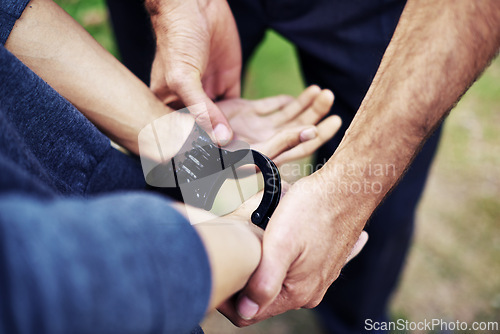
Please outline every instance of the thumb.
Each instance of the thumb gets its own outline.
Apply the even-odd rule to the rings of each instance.
[[[227,144],[233,138],[233,133],[228,121],[223,113],[207,95],[203,88],[200,80],[193,79],[187,82],[185,80],[182,84],[177,85],[175,93],[179,96],[183,103],[195,117],[196,123],[205,130],[212,140],[222,146]]]
[[[294,259],[290,255],[291,252],[287,252],[285,256],[279,250],[275,242],[274,244],[266,243],[266,238],[264,236],[263,255],[259,266],[248,282],[246,287],[240,294],[236,305],[236,309],[240,317],[245,320],[250,320],[272,303],[280,293],[284,281],[289,268]]]
[[[346,265],[349,262],[360,253],[363,248],[368,240],[368,234],[366,231],[362,231],[358,239],[350,253],[346,261]]]

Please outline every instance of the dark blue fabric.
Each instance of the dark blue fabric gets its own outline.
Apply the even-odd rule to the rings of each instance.
[[[10,32],[16,21],[21,15],[30,0],[0,0],[0,41],[2,45],[4,45],[10,33]]]
[[[243,61],[246,63],[268,29],[273,29],[294,43],[297,47],[303,73],[307,84],[317,84],[334,92],[335,100],[331,113],[340,115],[343,120],[343,126],[337,135],[317,152],[317,163],[322,163],[332,155],[348,127],[369,87],[396,26],[405,4],[403,0],[228,0],[236,20],[242,44]],[[348,265],[328,292],[323,303],[317,308],[327,333],[362,333],[365,319],[384,320],[387,316],[387,303],[396,284],[410,244],[414,222],[415,209],[422,192],[439,139],[439,131],[427,142],[411,168],[397,188],[384,202],[371,219],[367,229],[370,234],[370,240],[361,254]],[[125,5],[112,17],[122,54],[131,49],[140,50],[129,37],[130,33],[121,26],[148,26],[148,18],[135,8],[141,4],[141,0],[128,0],[129,5]],[[153,57],[155,50],[147,50],[141,55],[138,51],[133,56],[138,61],[126,64],[132,71],[144,76],[144,63]],[[121,4],[120,0],[108,0],[108,3]]]
[[[211,286],[208,261],[202,244],[193,228],[163,199],[145,194],[135,193],[102,196],[91,200],[71,199],[41,199],[22,193],[0,194],[0,276],[1,314],[0,333],[13,333],[188,333],[204,316]]]
[[[130,0],[107,0],[111,19],[114,30],[121,32],[115,35],[118,43],[122,63],[130,69],[139,78],[148,86],[150,82],[151,66],[154,58],[156,43],[151,24],[148,18],[146,10],[144,5],[144,1]]]
[[[138,161],[111,148],[109,140],[69,103],[4,48],[0,48],[0,333],[175,333],[189,333],[203,317],[210,297],[211,275],[207,256],[201,240],[189,222],[172,208],[166,198],[140,191],[146,186]]]
[[[0,62],[2,77],[0,84],[0,101],[3,111],[4,134],[5,140],[0,146],[5,152],[16,149],[25,157],[19,162],[35,176],[41,178],[49,187],[62,194],[83,195],[117,188],[124,189],[128,188],[135,189],[144,188],[144,181],[139,161],[115,150],[109,144],[109,139],[101,133],[72,105],[31,71],[24,67],[2,47]],[[15,148],[11,147],[12,142],[17,142]]]

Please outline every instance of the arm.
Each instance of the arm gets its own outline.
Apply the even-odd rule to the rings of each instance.
[[[180,113],[172,114],[172,110],[164,105],[149,89],[91,37],[84,29],[56,4],[49,0],[32,0],[26,8],[7,39],[6,48],[73,104],[88,118],[113,140],[138,155],[138,133],[147,125],[169,113],[171,122],[163,122],[162,133],[173,156],[177,152],[190,132],[192,125],[191,119]],[[291,102],[288,108],[294,115],[285,119],[278,119],[279,126],[268,127],[264,135],[260,135],[255,138],[241,137],[256,148],[279,160],[279,164],[311,153],[332,136],[338,128],[338,119],[331,118],[315,126],[328,110],[334,98],[326,98],[326,102],[311,105],[315,99],[322,99],[316,94],[299,107],[290,99],[284,99],[277,97],[255,102],[239,100],[239,105],[228,108],[227,102],[224,108],[232,110],[232,117],[237,123],[239,118],[234,116],[234,110],[244,106],[252,111],[264,103],[274,106],[280,101]],[[253,129],[261,130],[262,119],[250,119],[253,123]],[[150,145],[144,145],[152,152],[156,151],[157,145],[152,138]],[[206,112],[208,108],[189,108],[193,112]],[[302,136],[304,130],[313,131],[313,136]],[[241,116],[238,128],[243,131],[247,129],[242,123]]]
[[[47,82],[62,95],[71,102],[95,124],[112,139],[138,155],[137,138],[139,132],[145,125],[171,111],[162,104],[150,90],[117,60],[103,48],[75,21],[51,0],[32,0],[25,9],[21,17],[16,23],[6,43],[5,47]]]
[[[314,307],[320,302],[327,288],[337,277],[351,248],[371,214],[402,176],[426,139],[496,54],[500,44],[500,4],[497,0],[469,1],[444,0],[440,1],[409,0],[373,82],[358,112],[337,151],[321,170],[295,184],[277,209],[264,236],[262,261],[243,293],[237,305],[224,304],[223,310],[237,325],[247,325],[296,307]],[[354,184],[363,186],[364,182],[380,183],[380,191],[374,191],[353,193],[345,190]],[[368,173],[368,168],[377,164],[393,166],[390,172],[380,176]],[[308,227],[312,214],[315,218],[314,229]]]
[[[251,211],[257,206],[260,199],[257,195],[253,197],[243,204],[234,212],[224,217],[218,217],[209,212],[192,207],[187,208],[185,204],[179,203],[174,204],[175,208],[187,218],[194,227],[204,244],[212,272],[212,291],[208,311],[211,311],[244,287],[250,276],[257,267],[261,257],[262,230],[250,222]]]
[[[174,155],[182,145],[192,126],[191,119],[179,113],[171,114],[172,110],[164,105],[148,88],[102,47],[75,21],[57,5],[49,0],[32,0],[26,8],[7,39],[6,48],[73,104],[88,118],[113,140],[138,155],[138,133],[148,124],[170,113],[170,119],[175,121],[164,123],[162,138],[167,138],[169,150]],[[320,97],[317,87],[314,94],[305,93],[307,98],[299,97],[298,103],[289,98],[276,97],[258,101],[231,100],[222,107],[227,111],[231,109],[231,119],[242,134],[237,138],[247,141],[256,149],[263,151],[280,164],[311,153],[332,136],[338,129],[338,118],[330,118],[314,126],[327,112],[334,100],[330,93],[324,91]],[[258,108],[270,114],[275,111],[274,106],[281,107],[289,111],[286,117],[257,117],[245,119],[234,111],[243,108],[254,116]],[[190,108],[191,112],[207,113],[208,107]],[[153,138],[148,146],[152,153],[156,151],[157,145]],[[243,135],[248,129],[253,129],[254,138]],[[251,127],[246,126],[249,121],[253,123]],[[172,52],[177,50],[174,45]]]
[[[250,221],[251,213],[259,203],[261,196],[259,192],[248,200],[232,213],[223,217],[217,217],[210,213],[203,210],[190,207],[188,215],[184,204],[179,203],[175,204],[175,208],[191,221],[204,243],[212,270],[212,292],[208,310],[213,310],[243,288],[260,262],[262,254],[262,239],[264,231]],[[368,234],[363,231],[350,253],[347,261],[351,260],[361,251],[368,239]],[[288,184],[283,184],[285,193],[288,188]]]
[[[97,197],[91,200],[50,198],[39,199],[25,195],[14,195],[3,192],[0,201],[0,242],[2,249],[0,260],[0,294],[3,298],[0,313],[0,332],[5,333],[23,332],[66,333],[187,333],[203,319],[208,306],[212,286],[210,262],[203,244],[193,227],[163,199],[156,196],[134,193]]]

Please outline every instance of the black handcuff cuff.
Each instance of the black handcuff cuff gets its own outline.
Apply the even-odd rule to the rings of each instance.
[[[195,124],[192,131],[180,152],[168,162],[154,167],[146,176],[146,182],[154,187],[158,184],[162,184],[162,178],[174,176],[176,188],[182,189],[182,200],[187,204],[207,210],[212,208],[216,196],[225,181],[232,176],[236,176],[235,169],[247,165],[256,165],[262,173],[264,181],[264,188],[262,200],[257,208],[251,215],[251,222],[258,226],[265,229],[280,199],[281,193],[281,180],[279,170],[271,159],[259,152],[248,148],[230,151],[218,146],[211,141],[208,136],[199,126]]]

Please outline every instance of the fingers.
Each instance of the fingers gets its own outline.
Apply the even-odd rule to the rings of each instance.
[[[225,99],[227,99],[240,98],[241,94],[241,82],[239,74],[241,73],[241,65],[238,69],[238,80],[236,80],[236,83],[229,88],[225,93],[223,97]]]
[[[265,308],[270,305],[281,292],[282,284],[285,279],[288,270],[296,254],[291,252],[284,254],[275,242],[266,242],[266,235],[264,235],[263,256],[258,268],[251,277],[246,287],[240,294],[236,302],[236,310],[239,317],[245,320],[249,320],[255,317],[260,311],[264,311]]]
[[[244,202],[234,211],[229,215],[234,216],[238,216],[246,220],[249,220],[253,211],[257,208],[262,199],[263,194],[264,192],[263,191],[259,191]]]
[[[233,133],[228,121],[222,112],[207,95],[202,86],[201,80],[198,75],[191,73],[187,73],[183,70],[170,72],[167,77],[159,76],[160,69],[160,65],[154,65],[160,63],[155,60],[152,73],[151,88],[156,95],[165,103],[172,103],[177,96],[194,116],[197,124],[206,131],[213,141],[223,145],[227,144],[233,138]]]
[[[170,86],[173,90],[180,98],[194,116],[197,124],[204,129],[214,142],[217,142],[221,145],[225,145],[232,139],[233,133],[225,116],[209,97],[206,94],[202,87],[201,82],[198,77],[198,80],[194,79],[189,81],[182,81]],[[205,107],[189,108],[189,106],[197,105],[204,102]]]
[[[291,184],[287,182],[284,180],[282,180],[281,183],[281,195],[280,199],[282,199],[286,194],[291,187]]]
[[[283,124],[288,122],[296,117],[310,106],[312,105],[316,97],[321,93],[321,89],[317,85],[312,85],[306,89],[300,94],[298,98],[294,100],[283,108],[280,112],[276,114],[276,122],[279,124]]]
[[[157,97],[165,104],[169,104],[174,101],[178,99],[172,91],[167,87],[165,80],[166,80],[164,75],[165,71],[163,62],[157,52],[154,59],[152,66],[150,84],[150,88]]]
[[[249,198],[243,203],[234,211],[227,216],[237,216],[242,218],[246,220],[249,220],[253,211],[255,210],[261,201],[264,191],[260,191],[255,194]],[[281,192],[280,199],[282,199],[290,188],[292,186],[287,182],[283,180],[281,182]]]
[[[359,254],[367,242],[368,240],[368,234],[366,231],[362,231],[357,241],[353,247],[353,248],[346,261],[346,264]]]
[[[202,103],[195,104],[194,101],[201,101],[195,98],[192,100],[184,100],[191,114],[195,116],[196,123],[205,130],[212,140],[222,146],[226,145],[233,138],[233,133],[225,116],[214,103],[214,102],[205,95],[204,104]],[[192,101],[194,103],[186,102],[188,101]],[[201,100],[203,97],[199,96]],[[204,94],[203,90],[201,94]]]
[[[318,134],[318,129],[314,126],[301,126],[299,127],[291,128],[283,130],[276,134],[268,140],[260,145],[255,145],[253,148],[261,152],[274,161],[282,153],[293,149],[301,143],[301,141],[310,140],[316,138]],[[301,137],[302,133],[306,133]]]
[[[270,114],[279,110],[283,108],[294,101],[294,97],[287,95],[280,95],[276,96],[270,97],[252,101],[254,109],[258,115],[262,115],[262,116]]]
[[[279,110],[284,106],[294,100],[293,97],[286,95],[281,95],[257,100],[247,100],[238,98],[219,100],[216,104],[228,119],[231,119],[236,116],[242,116],[241,113],[245,113],[249,114],[254,113],[260,116],[264,116],[269,115]],[[266,122],[268,125],[268,119],[256,117],[254,123],[247,125],[257,127],[263,123],[256,123],[258,122]]]
[[[272,159],[278,167],[287,162],[296,160],[310,155],[315,152],[318,148],[333,137],[337,132],[339,130],[342,123],[340,117],[336,116],[330,116],[315,127],[317,133],[315,137],[310,137],[307,131],[312,128],[307,128],[299,134],[299,142],[295,146],[289,145],[289,149],[282,149],[280,152],[276,153],[277,150],[274,151],[275,155]]]
[[[334,96],[332,92],[328,89],[324,89],[314,100],[311,106],[297,117],[295,121],[298,125],[315,124],[318,122],[328,114],[333,104],[334,100]]]

